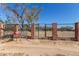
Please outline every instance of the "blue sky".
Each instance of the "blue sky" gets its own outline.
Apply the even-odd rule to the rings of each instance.
[[[45,3],[38,3],[40,4],[36,3],[38,4],[34,3],[36,4],[32,3],[34,4],[29,4],[28,7],[31,8],[33,6],[42,7],[42,10],[40,14],[40,19],[39,17],[38,23],[51,23],[55,22],[60,23],[74,23],[79,21],[79,4],[77,3],[70,3],[72,4],[66,3],[47,3],[49,4]],[[0,16],[2,19],[6,19],[5,13],[6,12],[2,10],[0,5]],[[13,7],[16,7],[12,5],[14,4],[9,4]]]

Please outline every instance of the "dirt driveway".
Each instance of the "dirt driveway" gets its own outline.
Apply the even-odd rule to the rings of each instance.
[[[12,41],[8,42],[0,41],[0,55],[5,55],[3,56],[7,55],[12,56],[18,56],[16,55],[21,56],[62,56],[60,55],[65,56],[69,56],[73,55],[74,56],[79,55],[79,42],[73,41],[65,41],[59,40],[55,41],[51,40],[37,40],[39,39],[29,40],[31,39],[27,40],[23,39],[24,40],[20,41],[15,42],[17,41]]]

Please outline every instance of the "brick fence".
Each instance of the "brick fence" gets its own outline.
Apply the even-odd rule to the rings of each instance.
[[[53,23],[52,26],[51,33],[52,31],[52,40],[57,40],[58,39],[57,30],[57,23]],[[75,23],[75,39],[73,40],[79,41],[79,23],[77,23],[79,22]],[[31,39],[35,39],[35,25],[33,23],[31,26]],[[4,27],[4,24],[0,23],[0,36],[1,38],[4,34],[4,29],[3,31]],[[46,30],[45,28],[45,37],[47,37]],[[17,31],[18,27],[15,27],[15,31]],[[45,27],[46,29],[46,24]]]
[[[58,39],[57,30],[57,23],[53,23],[52,26],[52,40],[57,40]],[[75,39],[73,40],[79,41],[79,23],[75,23]],[[34,34],[34,28],[35,30],[34,25],[33,23],[33,28],[31,29],[32,33],[31,31],[32,35],[33,39],[35,35]],[[46,36],[46,30],[45,31],[45,38]],[[45,27],[46,28],[46,24]]]

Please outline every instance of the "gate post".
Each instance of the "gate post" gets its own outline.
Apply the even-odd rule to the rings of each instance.
[[[79,22],[75,23],[75,40],[78,41],[79,41]]]
[[[35,23],[31,24],[31,38],[34,39],[35,33],[35,25],[34,24]]]
[[[46,23],[45,25],[45,29],[44,27],[45,31],[45,39],[47,35],[46,32]]]
[[[39,38],[39,23],[38,25],[38,40]]]
[[[53,23],[52,26],[52,38],[53,40],[57,40],[58,39],[57,30],[57,23]]]
[[[4,24],[2,23],[0,23],[0,37],[1,39],[4,35],[4,29],[3,31],[4,27]]]

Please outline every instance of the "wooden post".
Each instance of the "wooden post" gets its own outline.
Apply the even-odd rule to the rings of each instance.
[[[52,26],[52,38],[53,40],[57,40],[58,39],[57,30],[57,23],[53,23]]]
[[[39,38],[39,23],[37,29],[38,27],[38,40]]]
[[[75,23],[75,40],[78,41],[79,41],[79,22],[77,23]]]
[[[2,23],[0,23],[0,37],[1,39],[4,35],[4,29],[3,31],[4,27],[4,24]]]
[[[45,39],[47,35],[46,34],[46,23],[45,25],[45,29],[44,27],[45,31]]]
[[[35,25],[33,23],[31,26],[31,38],[34,39],[35,27]]]

